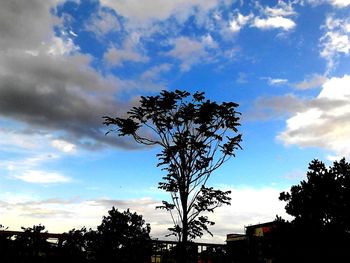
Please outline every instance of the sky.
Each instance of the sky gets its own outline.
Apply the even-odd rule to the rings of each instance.
[[[205,235],[201,241],[224,242],[227,233],[244,233],[244,226],[270,221],[277,215],[290,219],[284,210],[284,203],[278,200],[278,194],[305,179],[308,163],[317,158],[329,165],[343,157],[350,158],[350,0],[247,1],[225,0],[74,0],[5,0],[0,3],[0,223],[12,230],[43,223],[49,232],[61,232],[85,226],[95,228],[113,206],[122,210],[128,208],[142,215],[152,228],[151,237],[163,239],[171,222],[169,215],[154,208],[169,195],[156,188],[164,173],[156,165],[159,148],[138,147],[132,140],[111,134],[106,137],[107,128],[102,124],[104,116],[121,116],[138,103],[140,96],[155,96],[162,90],[204,91],[207,98],[218,102],[231,101],[238,103],[241,116],[239,131],[243,134],[242,150],[236,152],[236,156],[214,172],[208,184],[223,190],[231,190],[232,204],[220,208],[209,217],[217,223],[211,229],[214,236]]]

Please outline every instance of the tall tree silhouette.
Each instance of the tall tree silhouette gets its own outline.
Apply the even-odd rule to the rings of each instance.
[[[238,104],[231,102],[218,103],[205,99],[204,92],[197,92],[192,95],[185,91],[163,91],[156,96],[141,97],[140,104],[129,111],[126,118],[118,117],[104,117],[106,125],[117,126],[112,131],[117,132],[119,136],[131,136],[139,144],[160,146],[162,150],[157,156],[159,160],[158,166],[162,167],[167,173],[159,184],[159,188],[170,193],[172,199],[163,202],[162,208],[170,212],[174,225],[170,230],[174,234],[185,244],[189,240],[202,236],[204,231],[210,233],[208,226],[215,224],[201,213],[205,211],[212,211],[223,204],[230,204],[229,191],[216,190],[206,186],[207,181],[211,174],[226,161],[235,154],[235,150],[240,148],[241,136],[238,132],[239,120],[239,114],[236,110]]]

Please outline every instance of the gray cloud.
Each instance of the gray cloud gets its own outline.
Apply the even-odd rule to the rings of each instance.
[[[172,57],[181,61],[181,66],[180,64],[181,71],[188,71],[194,65],[200,62],[203,62],[210,57],[208,52],[207,52],[205,47],[205,43],[186,37],[180,37],[172,40],[173,48],[168,52],[164,55]]]
[[[88,66],[89,60],[85,56],[55,57],[45,54],[33,55],[16,53],[18,54],[0,54],[0,111],[3,116],[21,121],[45,130],[56,131],[62,131],[67,134],[61,135],[74,143],[83,144],[81,139],[87,138],[95,140],[94,147],[102,143],[115,144],[124,142],[105,137],[102,128],[102,116],[109,115],[125,110],[125,104],[115,101],[113,97],[114,84],[112,78],[104,78]]]
[[[39,0],[27,1],[16,1],[1,1],[0,8],[0,116],[10,120],[19,121],[27,125],[23,130],[16,130],[17,134],[24,133],[29,129],[35,133],[50,134],[67,141],[90,149],[94,149],[108,145],[129,148],[137,147],[132,141],[127,139],[104,135],[107,129],[102,125],[102,116],[118,114],[122,114],[136,102],[121,101],[116,98],[119,93],[136,89],[141,90],[143,87],[141,83],[133,80],[123,80],[108,74],[103,75],[90,66],[92,59],[89,55],[80,54],[78,49],[67,35],[65,39],[54,36],[53,25],[60,25],[61,21],[50,12],[61,1],[57,0],[43,2]],[[164,88],[149,80],[146,89],[151,90]]]
[[[2,50],[9,48],[35,49],[40,45],[42,41],[48,40],[52,35],[51,27],[55,23],[55,19],[51,16],[50,11],[56,1],[49,1],[33,0],[29,1],[17,0],[7,0],[1,1],[0,8],[0,46]]]
[[[117,17],[112,13],[102,9],[100,9],[97,14],[93,14],[91,18],[87,23],[85,27],[86,30],[93,32],[98,36],[102,36],[111,32],[115,32],[121,30],[122,27]]]
[[[317,109],[325,113],[324,117],[328,116],[326,112],[348,105],[348,101],[340,99],[326,98],[328,97],[320,98],[315,98],[311,99],[299,97],[293,94],[286,94],[281,96],[261,97],[257,98],[254,103],[253,106],[246,111],[243,116],[245,120],[265,120],[283,118],[289,117],[298,113],[299,112],[303,112],[310,108]],[[334,116],[329,116],[330,118],[334,118]]]
[[[111,66],[121,66],[125,62],[144,63],[148,62],[149,58],[131,49],[118,49],[114,47],[112,47],[105,53],[104,58]]]
[[[265,97],[261,97],[255,100],[254,105],[243,114],[245,120],[266,120],[276,118],[282,118],[290,115],[305,108],[306,107],[305,103],[306,102],[292,94],[288,94],[281,96]]]
[[[152,22],[157,21],[165,20],[171,17],[175,17],[178,21],[183,22],[190,16],[196,13],[199,20],[208,13],[207,12],[221,4],[222,0],[209,0],[205,1],[197,0],[191,0],[187,1],[177,0],[165,2],[160,0],[146,0],[141,2],[136,0],[132,0],[127,2],[106,0],[101,0],[102,5],[112,8],[119,14],[129,19],[130,23],[135,20],[138,27],[142,27],[150,25]]]
[[[303,90],[308,89],[317,88],[322,86],[327,80],[327,79],[325,76],[317,74],[312,74],[314,75],[307,76],[306,79],[300,82],[293,84],[293,86],[297,89]]]

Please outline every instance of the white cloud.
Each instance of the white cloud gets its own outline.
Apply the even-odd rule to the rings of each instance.
[[[0,145],[2,149],[18,148],[23,149],[28,149],[32,150],[40,148],[40,147],[44,142],[43,143],[44,139],[40,134],[31,134],[19,133],[19,132],[12,129],[2,127],[1,129],[0,127]]]
[[[333,16],[327,16],[325,24],[323,27],[325,31],[324,35],[320,39],[320,44],[321,46],[320,55],[328,61],[328,72],[334,68],[338,58],[341,55],[349,55],[350,51],[350,19],[348,18],[342,19],[338,19]]]
[[[16,175],[13,177],[22,181],[30,183],[45,184],[66,183],[72,180],[70,178],[58,173],[52,172],[48,172],[36,170],[29,170],[20,175]]]
[[[297,15],[291,3],[286,3],[282,1],[278,1],[276,5],[272,7],[268,6],[263,6],[258,2],[255,3],[256,8],[259,10],[260,16],[258,15],[256,16],[252,13],[246,16],[243,15],[239,12],[233,16],[229,23],[229,30],[232,32],[239,32],[244,26],[249,25],[263,30],[274,29],[281,29],[285,31],[288,31],[294,28],[297,24],[289,17]]]
[[[72,153],[76,152],[76,145],[73,144],[63,140],[56,139],[52,141],[51,144],[53,147],[63,152],[68,153]]]
[[[276,218],[276,214],[286,219],[291,219],[291,217],[286,214],[284,209],[285,203],[278,200],[280,192],[285,191],[285,189],[271,188],[268,187],[264,188],[240,187],[242,188],[230,188],[232,192],[231,197],[231,206],[226,206],[218,208],[213,214],[209,214],[209,218],[214,220],[215,224],[211,229],[217,242],[222,242],[226,239],[226,234],[233,233],[244,233],[244,227],[248,225],[262,223],[272,221]],[[206,235],[207,241],[209,241],[213,239]]]
[[[346,7],[350,5],[350,0],[330,0],[331,4],[337,7],[342,8]]]
[[[337,77],[332,78],[323,85],[323,88],[318,97],[319,98],[325,98],[333,100],[340,100],[349,101],[350,97],[350,75],[346,75],[341,78],[335,78]]]
[[[256,2],[256,6],[260,11],[260,16],[256,16],[251,22],[251,26],[264,30],[275,29],[280,29],[286,31],[288,31],[296,27],[296,23],[292,20],[291,16],[295,16],[297,14],[294,10],[292,3],[287,3],[283,1],[279,1],[276,5],[272,7],[268,6],[263,7],[259,2]]]
[[[315,88],[321,87],[327,80],[327,77],[317,74],[312,74],[314,75],[307,76],[306,79],[300,82],[293,84],[293,86],[297,89],[303,90]]]
[[[350,4],[350,0],[306,0],[305,2],[314,6],[316,5],[325,4],[329,4],[337,8],[345,8],[349,6]]]
[[[230,26],[230,30],[233,32],[239,32],[245,25],[249,23],[252,18],[254,17],[253,14],[248,14],[250,15],[245,16],[240,13],[236,14],[231,20],[229,24]]]
[[[0,168],[9,171],[11,175],[16,174],[22,175],[23,174],[27,172],[27,171],[38,170],[38,168],[41,164],[58,158],[58,156],[57,155],[49,154],[42,154],[38,155],[20,160],[21,159],[11,160],[3,160],[0,164]]]
[[[346,75],[340,78],[335,77],[328,80],[323,84],[322,89],[318,96],[314,99],[308,102],[308,107],[296,113],[287,120],[287,128],[276,137],[286,145],[297,145],[301,147],[319,147],[336,154],[338,156],[350,157],[350,76]]]
[[[274,86],[284,85],[288,83],[288,79],[279,78],[263,77],[260,79],[266,79],[269,85]]]
[[[277,16],[275,17],[271,17],[264,19],[256,17],[252,25],[253,26],[263,30],[274,29],[279,28],[287,31],[293,29],[296,25],[294,21],[289,18],[286,18],[281,16]]]
[[[348,54],[350,50],[350,41],[348,36],[347,35],[343,35],[339,32],[327,32],[322,40],[327,39],[326,41],[325,48],[321,51],[321,56],[325,57],[329,57],[333,53],[337,52],[341,53]]]
[[[2,174],[7,174],[6,179],[15,179],[23,181],[28,183],[43,184],[67,183],[73,179],[64,175],[60,172],[49,170],[51,171],[46,170],[45,165],[46,165],[61,158],[61,156],[51,153],[41,153],[43,154],[32,155],[29,157],[22,159],[19,158],[11,160],[3,160],[0,165],[0,170]]]
[[[276,79],[271,78],[270,80],[269,78],[269,84],[272,85],[283,85],[289,82],[288,81],[287,79],[282,79],[278,78]]]
[[[126,210],[128,207],[132,211],[144,216],[145,221],[151,224],[151,236],[164,240],[167,233],[167,228],[171,226],[172,222],[168,213],[162,210],[156,210],[155,207],[161,203],[160,200],[156,200],[148,197],[138,199],[120,200],[109,199],[77,200],[64,200],[55,198],[44,200],[36,199],[32,197],[25,198],[7,194],[6,197],[2,196],[3,203],[0,206],[0,213],[3,214],[1,223],[13,230],[19,230],[21,226],[29,226],[41,223],[47,227],[48,231],[53,232],[62,232],[67,231],[73,228],[80,228],[84,226],[94,228],[101,223],[102,216],[107,215],[107,211],[114,206],[120,210]],[[232,189],[231,199],[232,198],[231,206],[223,206],[207,216],[217,223],[211,229],[215,237],[206,235],[199,241],[216,242],[224,243],[227,233],[243,233],[246,225],[260,223],[275,219],[276,214],[281,215],[285,218],[289,218],[284,211],[284,203],[278,200],[279,193],[286,189],[268,188],[261,188],[257,189],[248,187],[234,188],[225,186],[226,190]]]
[[[263,9],[263,13],[268,16],[273,17],[284,16],[282,17],[288,16],[292,16],[296,15],[296,13],[291,3],[289,3],[282,1],[278,1],[277,5],[273,7],[270,7],[268,6]]]

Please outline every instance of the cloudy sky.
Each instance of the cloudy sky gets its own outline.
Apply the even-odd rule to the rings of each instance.
[[[350,0],[243,1],[227,0],[82,0],[78,1],[52,0],[3,0],[0,5],[0,223],[14,230],[40,223],[45,225],[50,232],[60,232],[84,226],[95,227],[112,206],[122,209],[129,208],[143,215],[152,228],[152,236],[163,238],[170,221],[167,214],[153,209],[159,202],[168,196],[156,188],[163,172],[156,168],[158,148],[138,148],[132,141],[111,135],[105,136],[106,129],[102,124],[102,116],[123,114],[138,101],[140,95],[154,95],[165,89],[172,90],[205,91],[208,98],[218,101],[233,101],[238,103],[242,117],[240,131],[243,135],[243,150],[213,174],[209,185],[232,191],[232,206],[220,208],[211,218],[218,224],[212,228],[214,237],[205,240],[223,242],[227,233],[244,232],[244,226],[274,219],[276,214],[286,217],[283,203],[277,200],[279,193],[305,178],[308,162],[317,157],[328,164],[337,159],[350,156]]]

